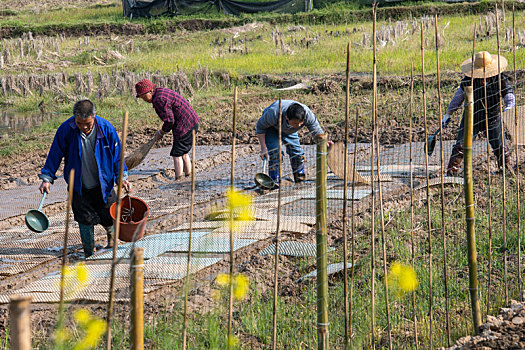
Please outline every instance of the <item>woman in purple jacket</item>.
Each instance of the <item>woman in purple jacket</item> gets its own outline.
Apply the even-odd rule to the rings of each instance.
[[[189,155],[192,145],[192,130],[198,131],[199,117],[186,99],[176,92],[170,89],[158,87],[146,78],[136,84],[136,97],[142,99],[148,103],[152,103],[157,114],[164,123],[156,135],[158,140],[171,130],[173,137],[173,145],[170,154],[173,158],[176,180],[181,179],[183,172],[188,177],[191,173],[191,160]]]

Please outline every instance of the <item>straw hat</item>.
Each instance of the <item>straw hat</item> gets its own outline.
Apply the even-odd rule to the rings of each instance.
[[[498,55],[492,55],[486,51],[482,51],[477,53],[474,57],[474,64],[473,77],[476,78],[490,77],[498,75]],[[461,63],[461,70],[466,76],[471,77],[472,73],[472,58],[470,58]],[[507,61],[504,57],[500,55],[499,58],[500,72],[503,72],[507,66]]]

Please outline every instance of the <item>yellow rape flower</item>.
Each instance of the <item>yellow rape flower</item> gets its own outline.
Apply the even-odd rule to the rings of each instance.
[[[74,312],[73,316],[76,322],[80,325],[84,327],[86,327],[89,323],[92,318],[90,311],[89,311],[85,309],[79,309]]]
[[[106,322],[104,320],[95,318],[91,318],[87,324],[82,326],[85,334],[73,348],[73,350],[82,350],[95,348],[98,345],[102,338],[102,335],[105,333],[107,326]]]
[[[62,273],[64,276],[63,284],[60,287],[64,289],[66,297],[70,297],[74,294],[86,288],[89,281],[89,272],[86,267],[84,263],[79,263],[75,265],[62,268]]]
[[[387,283],[394,293],[399,297],[403,296],[405,293],[410,292],[414,290],[418,287],[418,281],[417,276],[415,272],[411,266],[403,264],[398,262],[394,262],[391,266],[389,272],[387,276]]]
[[[229,208],[232,209],[244,208],[251,207],[252,203],[252,198],[250,195],[244,194],[239,191],[237,191],[232,187],[227,191],[228,205]]]
[[[254,219],[252,213],[252,198],[250,195],[244,194],[239,191],[236,191],[233,187],[227,191],[228,207],[230,218],[230,229],[233,230],[238,229],[242,222],[251,221]]]
[[[234,335],[229,335],[227,339],[228,345],[228,347],[233,347],[239,344],[239,339]]]
[[[223,287],[228,285],[230,281],[230,277],[229,274],[219,273],[216,278],[216,282],[219,286]]]
[[[248,278],[244,275],[240,274],[235,277],[233,281],[233,292],[235,299],[241,300],[245,298],[249,290],[249,282]]]
[[[57,329],[55,333],[55,341],[57,345],[62,345],[72,338],[72,334],[71,333],[67,328],[59,328],[61,329]]]
[[[85,263],[82,262],[76,265],[76,276],[79,282],[83,283],[81,284],[85,284],[88,282],[89,278],[89,272],[87,268],[86,267]]]

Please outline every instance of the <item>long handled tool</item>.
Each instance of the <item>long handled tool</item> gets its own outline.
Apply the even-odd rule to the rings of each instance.
[[[343,142],[336,142],[329,148],[327,158],[327,162],[330,169],[339,179],[344,179],[344,166],[345,148]],[[368,181],[361,176],[354,168],[353,164],[347,164],[347,178],[350,182],[353,177],[356,183],[368,183]],[[355,175],[351,174],[355,171]]]
[[[430,156],[432,155],[435,148],[437,137],[440,131],[440,129],[438,129],[435,133],[429,136],[427,140],[426,147],[427,152],[428,156]]]
[[[156,141],[156,137],[154,136],[151,140],[141,146],[131,154],[125,158],[125,162],[128,169],[129,170],[134,168],[140,164],[144,159],[151,149],[155,143]]]
[[[47,192],[44,191],[42,198],[39,205],[38,209],[32,209],[27,212],[25,216],[25,222],[28,228],[34,232],[40,233],[48,229],[49,225],[49,221],[46,215],[41,211],[43,206],[44,201],[46,197]]]

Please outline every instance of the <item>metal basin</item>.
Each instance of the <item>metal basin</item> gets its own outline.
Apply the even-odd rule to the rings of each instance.
[[[267,189],[273,189],[275,185],[274,181],[271,178],[271,177],[264,173],[257,173],[254,180],[257,185],[262,188]]]
[[[49,221],[47,217],[41,210],[46,196],[46,192],[44,192],[38,209],[32,209],[27,212],[25,217],[25,221],[26,225],[30,230],[34,232],[39,233],[43,232],[49,228]]]

